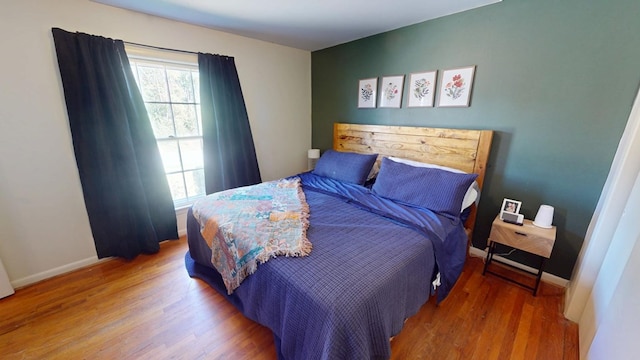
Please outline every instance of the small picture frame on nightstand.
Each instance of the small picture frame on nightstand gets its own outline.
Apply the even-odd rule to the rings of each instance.
[[[507,214],[508,219],[518,218],[519,213],[522,203],[521,201],[514,200],[512,199],[504,198],[501,209],[500,214],[500,219],[504,221],[505,219],[505,214]]]

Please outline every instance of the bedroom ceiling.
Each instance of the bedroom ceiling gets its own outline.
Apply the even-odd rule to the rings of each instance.
[[[314,51],[409,25],[502,1],[498,0],[368,0],[243,0],[214,1],[210,0],[92,0],[92,1],[210,28],[301,49]]]

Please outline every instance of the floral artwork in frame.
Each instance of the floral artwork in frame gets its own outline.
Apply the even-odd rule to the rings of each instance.
[[[414,73],[410,74],[408,100],[408,107],[433,107],[435,90],[436,76],[437,71],[430,71],[428,72]]]
[[[442,77],[440,84],[439,100],[438,105],[440,107],[468,107],[470,103],[471,93],[474,78],[475,66],[470,66],[455,69],[443,70]]]
[[[359,80],[358,95],[358,108],[376,108],[377,83],[377,78],[370,78],[366,79]]]
[[[386,76],[382,78],[380,92],[380,98],[379,107],[400,108],[401,104],[403,89],[404,75],[397,76]]]

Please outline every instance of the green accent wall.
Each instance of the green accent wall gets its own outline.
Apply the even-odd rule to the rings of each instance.
[[[554,225],[558,226],[557,241],[544,271],[569,279],[630,112],[640,81],[640,0],[594,1],[572,0],[504,0],[503,2],[421,23],[312,53],[312,139],[314,148],[329,149],[332,142],[332,126],[334,122],[461,128],[492,129],[495,133],[473,240],[474,246],[483,249],[492,224],[504,197],[523,201],[521,213],[532,219],[541,203],[555,206]],[[444,69],[476,65],[471,104],[469,108],[407,108],[407,78],[411,72],[438,70],[438,79]],[[357,109],[358,80],[366,78],[406,74],[402,109]],[[537,265],[535,257],[517,251],[508,258],[530,266]]]

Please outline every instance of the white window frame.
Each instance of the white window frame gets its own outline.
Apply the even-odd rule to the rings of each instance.
[[[172,68],[180,68],[192,71],[198,71],[198,63],[196,54],[192,54],[170,51],[166,51],[126,44],[126,53],[131,62],[135,62],[141,64],[147,64],[157,66],[164,66]],[[200,170],[202,168],[192,168],[185,170],[183,158],[179,145],[178,150],[181,170],[168,172],[164,169],[167,176],[180,173],[182,174],[183,183],[187,197],[184,199],[173,200],[175,209],[178,210],[186,208],[190,206],[197,200],[205,196],[204,194],[189,196],[186,184],[185,176],[185,172],[196,170]],[[156,138],[158,144],[165,141],[184,140],[202,139],[202,135],[194,136],[171,136],[167,138]],[[194,103],[188,103],[172,102],[169,94],[169,102],[145,102],[145,106],[148,103],[155,103],[182,104],[195,105],[198,109],[200,105],[199,99],[194,99]],[[198,111],[196,115],[200,120],[199,123],[201,127],[201,115]],[[172,118],[175,128],[175,120],[172,113]],[[194,94],[197,94],[196,89],[194,89]],[[198,130],[202,134],[202,128]]]

